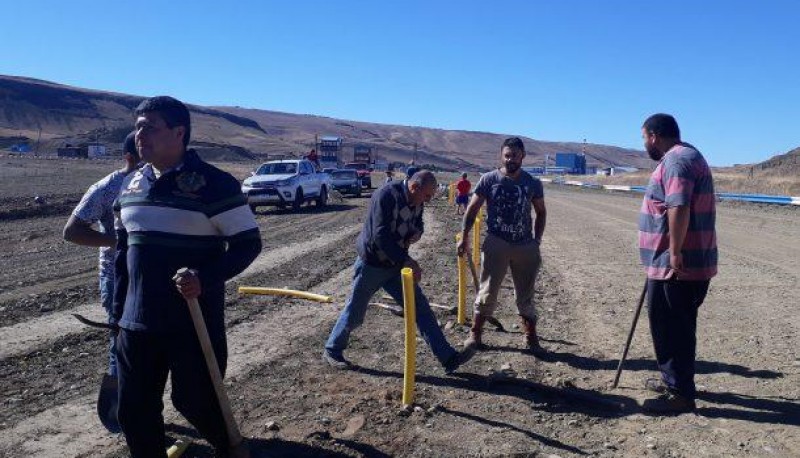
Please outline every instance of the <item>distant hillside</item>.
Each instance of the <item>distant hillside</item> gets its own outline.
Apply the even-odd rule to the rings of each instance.
[[[756,169],[772,175],[800,175],[800,146],[784,154],[778,155],[771,158],[754,166]]]
[[[372,145],[377,154],[391,161],[408,162],[416,155],[418,163],[431,163],[451,169],[474,169],[494,166],[498,159],[499,146],[507,134],[449,130],[348,121],[319,116],[293,114],[236,107],[206,107],[190,105],[193,119],[192,143],[204,156],[216,159],[261,159],[274,154],[302,153],[312,146],[316,135],[336,135],[344,138],[346,156],[355,145]],[[41,134],[39,152],[52,154],[58,146],[98,140],[116,149],[132,125],[131,112],[144,97],[78,88],[35,79],[0,75],[0,147],[22,137],[34,143]],[[642,151],[603,145],[587,144],[585,148],[589,165],[613,165],[649,168],[652,164]],[[523,137],[529,154],[528,164],[542,164],[546,155],[565,151],[580,152],[585,146],[579,143],[541,141]]]

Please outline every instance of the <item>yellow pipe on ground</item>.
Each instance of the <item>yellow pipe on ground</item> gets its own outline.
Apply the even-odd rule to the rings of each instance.
[[[280,288],[258,287],[242,286],[237,290],[241,294],[264,295],[269,295],[286,296],[326,303],[332,302],[332,298],[329,296],[323,295],[302,291]]]
[[[405,355],[402,400],[403,406],[409,406],[413,404],[414,398],[416,341],[415,292],[413,273],[412,269],[407,267],[402,269],[401,274],[403,288],[404,308],[405,340]]]
[[[466,322],[466,286],[467,282],[466,269],[466,257],[470,254],[465,252],[463,256],[457,256],[458,280],[458,292],[457,315],[457,321],[459,325],[464,325]],[[460,233],[456,235],[456,241],[460,243],[462,235]]]
[[[473,262],[475,266],[480,266],[480,248],[481,234],[482,218],[478,216],[475,220],[473,227],[473,233],[472,254]]]
[[[167,454],[168,458],[179,458],[186,450],[191,443],[181,440],[177,440],[172,446],[167,449]]]

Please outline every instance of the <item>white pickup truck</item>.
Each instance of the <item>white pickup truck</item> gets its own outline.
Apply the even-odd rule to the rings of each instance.
[[[322,207],[327,204],[329,192],[331,188],[330,176],[325,173],[317,172],[314,166],[310,161],[303,159],[291,159],[266,162],[258,167],[251,176],[245,179],[242,186],[242,191],[246,196],[251,209],[255,212],[258,206],[276,206],[280,208],[291,206],[292,210],[297,210],[307,201],[315,201],[318,206]]]

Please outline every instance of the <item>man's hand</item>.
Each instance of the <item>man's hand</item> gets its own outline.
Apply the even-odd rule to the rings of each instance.
[[[185,299],[197,299],[201,294],[202,290],[200,280],[197,274],[197,271],[187,268],[179,269],[173,278],[174,280],[178,291],[182,294]]]
[[[457,243],[457,253],[459,257],[461,257],[468,253],[469,247],[469,236],[462,233],[462,237],[460,239]]]
[[[421,280],[421,276],[422,270],[418,263],[413,259],[409,257],[404,264],[404,267],[412,268],[414,281],[417,283]]]
[[[672,268],[673,272],[673,278],[677,279],[680,275],[685,273],[684,270],[684,266],[682,253],[678,252],[679,253],[670,253],[670,264]]]

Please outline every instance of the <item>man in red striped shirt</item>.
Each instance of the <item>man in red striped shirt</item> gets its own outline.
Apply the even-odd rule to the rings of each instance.
[[[715,196],[712,176],[709,166],[698,150],[691,145],[681,141],[678,124],[672,116],[665,114],[656,114],[649,117],[642,126],[642,135],[648,155],[659,163],[651,176],[642,205],[639,220],[639,238],[640,258],[648,276],[647,294],[650,327],[658,366],[661,372],[661,380],[647,380],[646,386],[662,395],[644,402],[645,410],[662,413],[680,413],[694,410],[696,393],[694,381],[695,368],[697,312],[708,291],[710,280],[717,272],[717,250],[715,228]]]

